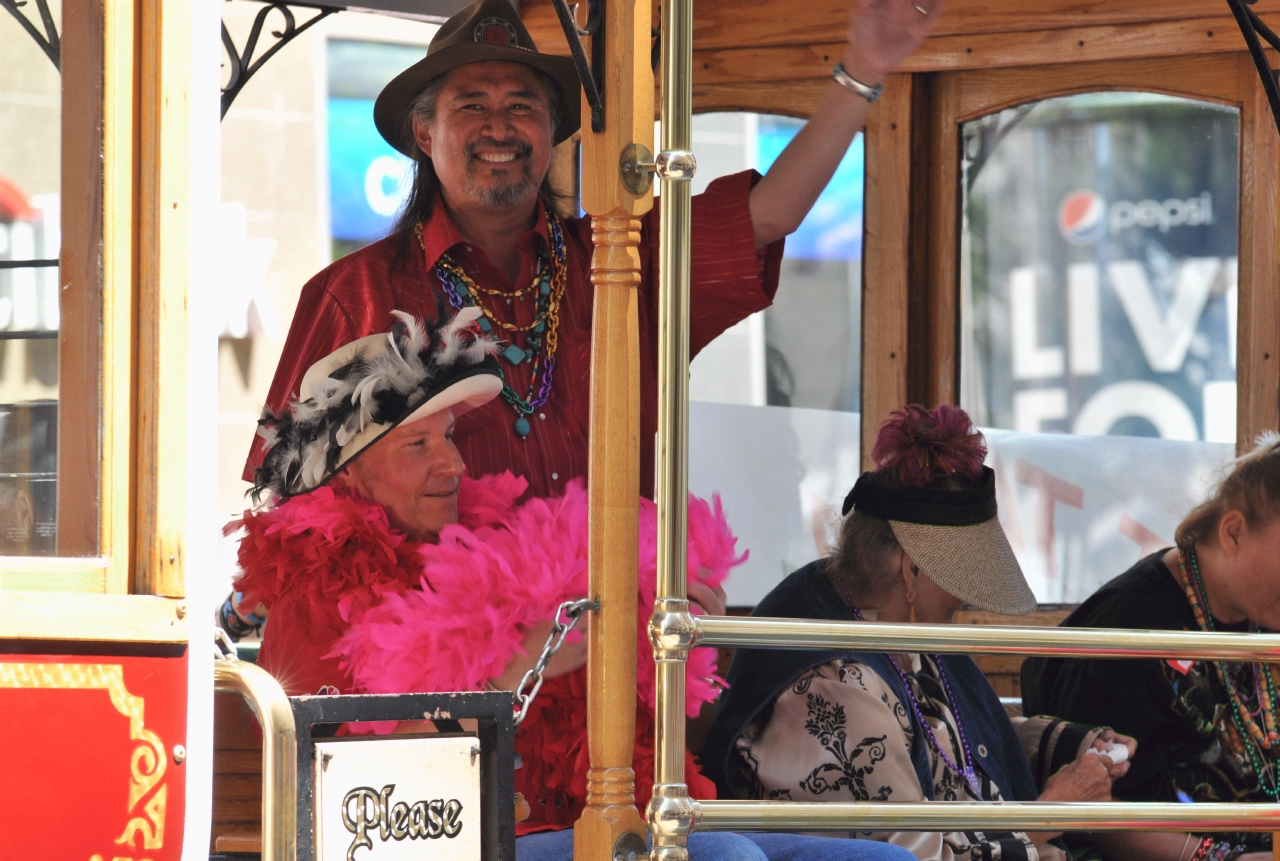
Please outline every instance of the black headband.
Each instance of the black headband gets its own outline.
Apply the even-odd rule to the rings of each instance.
[[[853,510],[879,519],[938,526],[963,526],[979,524],[996,517],[997,509],[993,469],[984,466],[981,481],[966,489],[947,489],[936,487],[903,487],[895,483],[889,486],[885,475],[870,472],[864,473],[846,497],[842,509],[842,516]]]

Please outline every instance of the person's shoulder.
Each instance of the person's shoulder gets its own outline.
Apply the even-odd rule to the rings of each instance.
[[[804,611],[810,609],[814,578],[825,571],[826,560],[820,559],[809,563],[793,572],[776,585],[765,597],[760,600],[751,613],[755,616],[769,616],[815,618],[825,618],[825,614],[814,616]]]
[[[390,290],[402,238],[394,234],[374,242],[337,259],[318,272],[303,288],[304,296],[308,294],[324,294],[341,303],[355,295],[365,299],[371,290]]]
[[[1180,626],[1182,612],[1187,608],[1185,597],[1163,561],[1167,547],[1140,559],[1126,571],[1104,584],[1064,620],[1063,626],[1078,627],[1163,628]]]

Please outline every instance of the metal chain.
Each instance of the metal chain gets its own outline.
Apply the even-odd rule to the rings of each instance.
[[[536,663],[522,678],[515,692],[515,697],[518,707],[514,723],[518,727],[526,716],[529,708],[539,692],[544,680],[543,675],[550,660],[562,647],[569,632],[573,630],[584,612],[589,611],[597,611],[600,607],[599,601],[591,599],[563,602],[557,609],[550,632]],[[560,620],[563,614],[569,621],[563,625]]]

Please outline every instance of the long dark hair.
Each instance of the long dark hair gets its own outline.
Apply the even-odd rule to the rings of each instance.
[[[440,188],[440,183],[431,159],[416,145],[413,124],[415,117],[427,122],[434,120],[438,99],[448,79],[447,73],[431,81],[416,97],[410,110],[405,114],[401,138],[413,152],[413,162],[411,188],[398,214],[390,235],[396,238],[396,252],[392,265],[393,270],[407,265],[417,245],[416,226],[430,220]],[[531,68],[536,79],[547,97],[552,130],[558,127],[562,111],[563,98],[558,84],[549,76],[537,69]],[[563,214],[571,202],[576,210],[575,194],[557,190],[552,186],[549,172],[543,176],[538,192],[539,197],[548,209]]]

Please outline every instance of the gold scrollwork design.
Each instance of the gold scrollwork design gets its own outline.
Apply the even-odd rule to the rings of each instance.
[[[130,818],[116,844],[145,849],[163,848],[167,787],[163,786],[151,793],[161,781],[167,768],[167,757],[164,744],[157,734],[144,726],[145,700],[128,692],[125,682],[123,666],[118,664],[80,664],[70,663],[0,662],[0,688],[35,689],[106,690],[116,711],[129,719],[131,740],[137,743],[131,754],[128,814]],[[140,831],[144,844],[140,848],[133,843]]]

